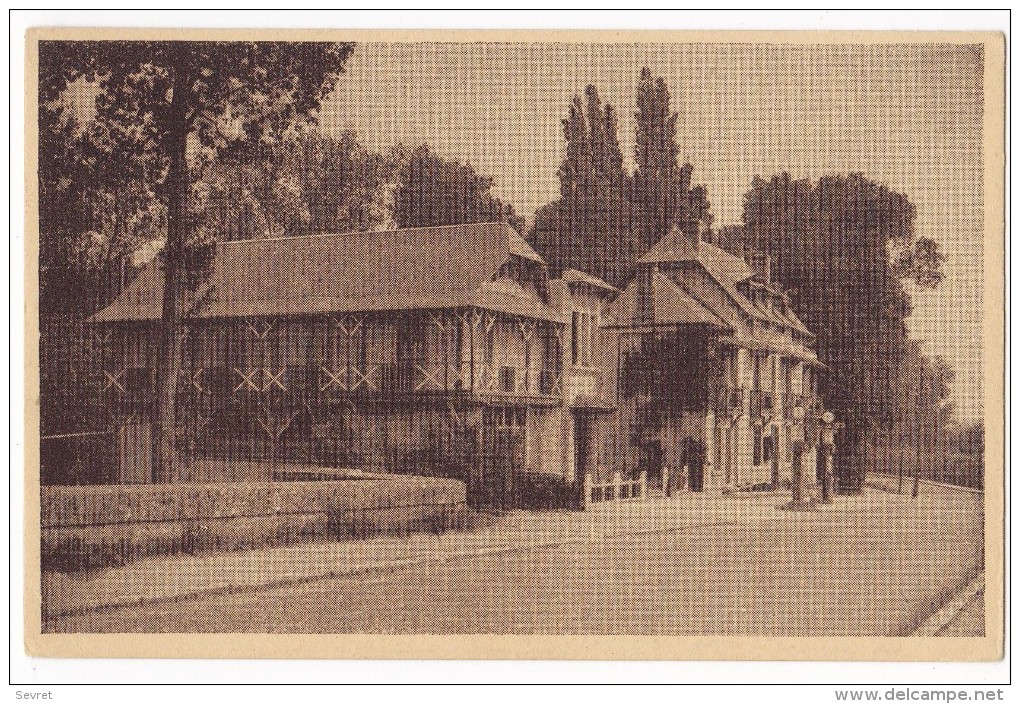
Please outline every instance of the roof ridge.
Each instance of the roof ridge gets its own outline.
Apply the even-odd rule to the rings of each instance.
[[[390,233],[390,234],[428,230],[496,225],[503,225],[516,232],[510,224],[502,221],[486,221],[486,222],[423,226],[377,230],[357,230],[298,235],[286,235],[274,237],[227,240],[217,241],[217,246],[231,244],[248,244],[258,242],[291,241],[305,239],[313,239],[335,237],[350,235],[364,235]]]

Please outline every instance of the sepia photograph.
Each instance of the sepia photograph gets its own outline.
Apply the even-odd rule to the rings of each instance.
[[[459,636],[530,636],[570,657],[594,657],[618,642],[617,657],[692,658],[728,652],[741,659],[846,657],[973,660],[1002,657],[1002,260],[1003,37],[994,33],[876,34],[545,33],[194,31],[33,29],[27,41],[26,103],[34,138],[28,151],[30,312],[36,394],[30,396],[27,526],[26,626],[32,651],[80,657],[152,653],[128,638],[108,652],[87,646],[94,635],[245,635],[219,655],[251,654],[252,634],[451,637],[451,652],[430,640],[372,640],[354,657],[521,656],[527,646],[468,646]],[[566,636],[684,638],[675,649],[594,639],[591,651],[570,650]]]

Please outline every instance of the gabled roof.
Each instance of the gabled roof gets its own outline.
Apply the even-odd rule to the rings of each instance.
[[[713,326],[731,332],[732,328],[726,321],[663,274],[657,272],[652,278],[652,311],[641,311],[639,286],[635,281],[613,303],[611,312],[616,327],[639,327],[648,323],[661,324],[700,324]]]
[[[699,258],[698,252],[689,237],[674,227],[671,231],[660,239],[638,260],[639,264],[668,263],[695,260]]]
[[[503,223],[476,224],[226,242],[218,243],[207,291],[189,311],[192,318],[220,318],[457,308],[470,306],[551,320],[561,319],[539,296],[497,276],[500,269],[513,255],[541,264],[542,260],[511,226]],[[160,318],[163,280],[158,262],[152,262],[112,304],[92,317],[93,322],[152,321]]]
[[[600,278],[590,274],[574,269],[568,268],[563,271],[560,278],[567,283],[581,283],[613,293],[619,293],[621,290]]]
[[[488,225],[503,225],[505,231],[509,238],[510,253],[517,256],[527,259],[540,264],[545,264],[544,260],[540,256],[515,229],[503,223],[492,223]],[[469,226],[460,226],[463,227],[471,227]]]
[[[687,236],[675,228],[658,242],[638,261],[644,264],[663,264],[693,262],[700,264],[743,312],[748,316],[775,324],[791,327],[802,333],[811,334],[791,309],[785,314],[775,313],[765,306],[757,305],[739,290],[738,284],[753,278],[757,272],[743,259],[703,240],[696,247]]]

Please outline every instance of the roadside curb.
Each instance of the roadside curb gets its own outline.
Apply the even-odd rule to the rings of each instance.
[[[975,494],[983,494],[985,490],[923,479],[919,479],[918,483],[925,486],[946,489]],[[898,494],[902,493],[891,488],[887,485],[873,480],[869,480],[864,483],[870,487],[877,490],[889,493]],[[893,475],[873,473],[873,477],[882,479],[899,480],[898,475]],[[913,483],[913,477],[909,477],[903,476],[904,484]],[[901,492],[905,494],[910,492]]]
[[[938,637],[942,631],[954,621],[961,611],[975,599],[983,595],[985,588],[985,571],[981,572],[939,609],[933,614],[923,621],[919,628],[909,635],[913,637]]]

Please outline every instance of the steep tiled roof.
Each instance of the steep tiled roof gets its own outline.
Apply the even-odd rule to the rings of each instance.
[[[732,329],[726,321],[663,274],[657,272],[652,279],[652,311],[641,311],[638,285],[634,282],[617,299],[610,310],[616,326],[628,327],[635,325],[640,326],[646,321],[658,324],[701,324],[714,326],[726,330]]]
[[[696,248],[688,237],[675,228],[651,248],[639,261],[646,264],[661,264],[695,262],[700,264],[744,313],[754,318],[776,324],[791,327],[802,333],[811,334],[792,310],[781,314],[753,302],[739,290],[738,284],[754,277],[755,271],[745,260],[703,240]]]
[[[217,245],[212,274],[199,304],[190,307],[190,316],[204,318],[303,315],[331,313],[455,308],[470,306],[552,320],[561,319],[539,296],[495,275],[512,254],[541,264],[542,260],[511,226],[501,223],[478,224],[284,238],[224,242]],[[160,318],[163,275],[155,261],[107,308],[92,316],[95,322],[156,320]]]
[[[689,237],[679,230],[674,228],[651,247],[637,262],[641,264],[669,263],[695,260],[699,259],[699,254]]]

